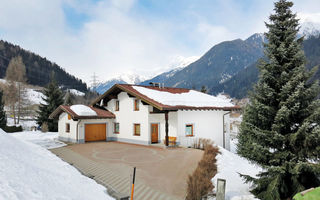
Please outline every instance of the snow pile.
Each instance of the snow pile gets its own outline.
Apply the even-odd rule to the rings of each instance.
[[[252,194],[249,193],[250,188],[250,184],[245,184],[243,180],[238,173],[248,175],[255,177],[262,169],[259,167],[248,162],[249,161],[233,153],[228,151],[221,147],[219,147],[219,151],[222,153],[217,156],[218,173],[212,180],[215,186],[218,178],[225,179],[226,181],[226,200],[243,200],[241,199],[251,200],[255,199]]]
[[[0,148],[0,199],[21,200],[27,200],[31,199],[36,200],[41,200],[45,199],[52,200],[60,199],[66,200],[77,199],[82,200],[99,199],[104,200],[113,198],[107,195],[105,188],[94,181],[80,174],[75,168],[63,161],[47,150],[31,143],[22,141],[7,134],[0,129],[0,139],[1,143]]]
[[[181,106],[202,107],[230,107],[235,106],[231,103],[231,99],[227,99],[225,98],[212,96],[204,93],[193,90],[188,91],[190,92],[182,93],[176,93],[176,94],[164,91],[155,90],[144,87],[138,86],[132,86],[133,88],[142,94],[162,104],[172,106]]]
[[[39,131],[26,131],[22,132],[12,133],[10,135],[14,136],[15,138],[33,143],[38,145],[44,148],[49,149],[57,148],[59,147],[66,146],[66,144],[58,140],[58,132],[51,132],[43,133]]]
[[[89,107],[85,105],[80,105],[81,104],[77,105],[73,105],[69,108],[79,116],[96,116],[97,114],[96,112]]]
[[[69,89],[69,92],[74,95],[79,96],[85,96],[85,93],[79,91],[75,89]]]

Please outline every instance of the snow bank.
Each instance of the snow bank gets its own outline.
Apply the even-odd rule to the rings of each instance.
[[[133,88],[142,94],[156,101],[165,105],[174,106],[183,106],[204,107],[230,107],[235,106],[231,103],[231,99],[223,98],[220,96],[221,97],[217,97],[200,92],[193,90],[188,91],[190,92],[184,93],[178,93],[176,94],[164,91],[155,90],[144,87],[138,86],[133,86]]]
[[[0,199],[21,200],[27,200],[31,199],[36,200],[55,200],[59,199],[63,200],[80,199],[78,200],[102,199],[100,200],[113,199],[107,195],[105,188],[94,181],[80,174],[75,168],[63,161],[47,150],[41,147],[31,143],[22,141],[7,134],[0,129],[0,139],[1,143],[0,148]]]
[[[262,169],[259,167],[248,162],[249,161],[233,153],[228,151],[221,147],[218,147],[221,153],[217,157],[218,172],[212,181],[216,185],[218,177],[226,180],[226,200],[254,200],[255,198],[249,192],[250,188],[250,184],[245,184],[243,180],[238,173],[249,175],[255,177]]]
[[[96,112],[89,107],[85,105],[73,105],[69,108],[78,115],[81,116],[96,116],[97,114]]]

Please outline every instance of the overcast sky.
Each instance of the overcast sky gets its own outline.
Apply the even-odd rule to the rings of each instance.
[[[168,67],[169,63],[177,57],[201,56],[214,45],[220,42],[239,38],[245,39],[255,32],[265,32],[264,22],[273,11],[273,0],[267,0],[135,0],[10,0],[0,0],[0,39],[8,41],[49,59],[64,68],[70,73],[82,79],[88,83],[94,72],[99,76],[99,80],[103,81],[113,76],[121,73],[132,72],[144,75],[150,75],[160,70]],[[320,0],[294,0],[293,10],[303,17],[320,23]]]

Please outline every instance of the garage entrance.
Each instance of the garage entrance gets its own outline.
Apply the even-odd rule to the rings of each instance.
[[[85,127],[85,142],[96,141],[106,141],[106,124],[86,124]]]

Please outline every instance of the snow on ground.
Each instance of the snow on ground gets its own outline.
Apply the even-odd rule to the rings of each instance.
[[[28,100],[33,104],[41,104],[39,103],[45,104],[45,103],[42,98],[43,96],[44,98],[44,94],[42,92],[35,90],[31,88],[27,88],[26,91],[26,95]]]
[[[182,93],[176,93],[176,94],[164,91],[155,90],[140,86],[132,86],[133,88],[142,94],[152,99],[165,105],[174,106],[184,106],[205,107],[231,107],[235,106],[231,103],[231,99],[221,98],[223,97],[217,97],[200,92],[193,90],[188,91],[190,92]]]
[[[248,162],[249,161],[241,157],[234,153],[230,152],[223,148],[219,147],[221,153],[217,157],[218,172],[213,179],[213,182],[216,186],[218,177],[226,180],[226,200],[254,200],[255,198],[249,192],[250,188],[250,184],[245,184],[243,180],[238,173],[249,175],[255,177],[262,169],[259,167]]]
[[[21,200],[44,200],[42,199],[51,200],[92,200],[90,199],[99,200],[99,199],[103,200],[114,199],[106,193],[106,189],[102,186],[98,184],[93,180],[84,176],[73,167],[56,156],[46,149],[39,146],[23,140],[18,136],[14,137],[6,133],[0,129],[0,139],[1,143],[0,148],[0,199]]]
[[[74,95],[79,96],[85,96],[85,93],[82,92],[75,89],[69,89],[69,92]]]
[[[84,105],[82,105],[78,104],[80,105],[73,105],[69,108],[78,115],[81,116],[95,116],[98,114],[88,106]]]
[[[36,144],[44,148],[49,149],[57,148],[59,147],[66,146],[66,144],[58,140],[58,132],[51,132],[43,133],[40,131],[26,131],[22,132],[10,133],[10,135],[11,135],[18,139],[30,142],[34,144]]]
[[[19,126],[21,125],[24,131],[25,130],[31,130],[31,127],[38,127],[38,126],[35,120],[30,120],[20,119],[19,124],[14,124],[14,119],[9,117],[7,117],[7,125],[10,126]]]

